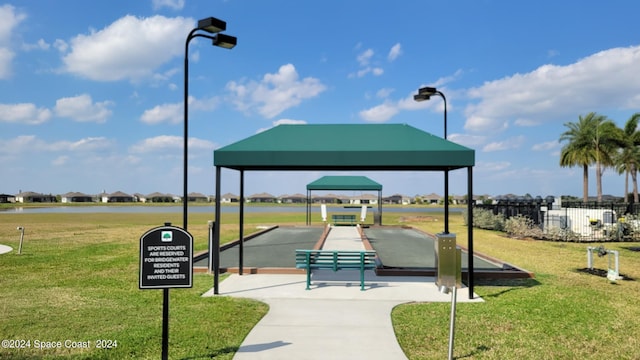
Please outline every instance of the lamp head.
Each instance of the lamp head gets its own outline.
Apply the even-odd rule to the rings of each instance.
[[[418,90],[418,94],[421,95],[431,96],[437,94],[438,92],[436,88],[434,87],[423,87]]]
[[[216,34],[216,35],[213,39],[213,45],[216,46],[228,49],[231,49],[236,46],[237,42],[237,38],[236,37],[224,34]]]
[[[439,290],[440,293],[445,294],[445,295],[449,293],[450,291],[449,287],[448,287],[445,285],[441,285],[438,290]]]
[[[198,21],[198,29],[206,31],[210,33],[217,33],[226,30],[226,22],[213,17],[207,17],[209,18],[202,19]]]
[[[417,94],[413,96],[413,97],[416,102],[420,102],[429,100],[430,98],[430,96],[429,95]]]

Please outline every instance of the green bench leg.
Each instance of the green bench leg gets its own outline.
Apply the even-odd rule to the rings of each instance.
[[[310,253],[307,253],[306,256],[307,269],[306,270],[306,290],[310,290],[310,277],[311,273],[310,262]]]
[[[361,265],[360,272],[360,277],[361,287],[361,291],[363,291],[365,290],[364,283],[364,255],[362,252],[360,255],[360,267]]]

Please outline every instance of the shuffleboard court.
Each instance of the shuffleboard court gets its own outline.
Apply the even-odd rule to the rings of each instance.
[[[391,226],[373,226],[363,229],[364,239],[377,252],[380,264],[376,272],[379,275],[435,276],[435,263],[434,236],[412,228]],[[313,249],[323,235],[323,227],[278,227],[254,237],[244,242],[243,268],[251,268],[259,274],[261,268],[290,270],[295,270],[295,249]],[[474,273],[476,278],[516,278],[533,277],[531,273],[504,262],[474,253]],[[224,249],[220,254],[220,267],[223,273],[239,267],[239,247],[237,244]],[[194,268],[207,269],[208,259],[206,254],[195,259]],[[461,266],[463,274],[468,271],[468,257],[463,248]]]

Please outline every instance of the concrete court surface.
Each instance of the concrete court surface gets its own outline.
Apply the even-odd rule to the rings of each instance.
[[[382,360],[407,359],[395,338],[390,316],[392,309],[399,304],[410,302],[451,302],[451,295],[440,294],[432,277],[379,277],[371,270],[366,271],[365,291],[360,290],[359,271],[342,270],[335,273],[329,270],[317,270],[312,273],[312,290],[305,290],[305,275],[265,274],[241,275],[233,274],[219,284],[219,296],[229,296],[251,298],[267,303],[270,307],[268,312],[250,332],[235,355],[235,360],[254,359],[359,359]],[[357,249],[361,244],[356,228],[341,227],[332,229],[323,249]],[[458,289],[457,302],[483,302],[476,294],[470,301],[467,288]],[[213,296],[212,289],[203,296]],[[448,311],[442,315],[449,317]]]

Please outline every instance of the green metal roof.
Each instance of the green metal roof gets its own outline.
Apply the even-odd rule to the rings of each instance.
[[[280,125],[214,151],[214,165],[241,170],[447,170],[473,166],[475,161],[475,151],[405,124],[308,124],[304,125]]]
[[[382,190],[382,185],[364,176],[325,176],[315,181],[307,184],[307,190],[378,190],[378,191]]]

